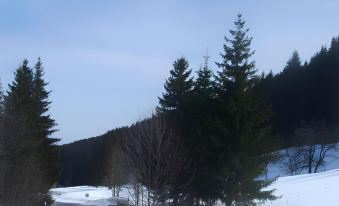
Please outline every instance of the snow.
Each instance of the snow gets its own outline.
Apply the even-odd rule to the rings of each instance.
[[[263,203],[263,206],[308,206],[331,205],[338,205],[339,201],[339,169],[313,174],[306,174],[293,176],[281,177],[272,185],[267,189],[276,189],[275,195],[280,197],[279,199]],[[84,205],[95,205],[99,206],[116,205],[116,199],[112,199],[112,191],[105,187],[79,186],[81,187],[56,188],[51,190],[52,197],[59,203],[74,203]],[[122,191],[122,196],[127,197],[129,193],[126,191]],[[89,197],[85,196],[89,193]]]
[[[268,170],[267,177],[270,178],[281,177],[288,176],[292,175],[286,171],[286,168],[284,168],[283,163],[287,163],[288,161],[287,157],[285,155],[285,150],[281,150],[277,152],[280,154],[282,159],[279,161],[268,165]],[[334,150],[331,150],[326,153],[328,157],[324,159],[325,163],[324,165],[319,168],[318,172],[322,172],[337,169],[339,168],[339,153],[338,149]],[[303,171],[299,171],[298,175],[299,174],[307,174],[307,169],[306,167]],[[337,144],[337,148],[339,148],[339,143],[335,143]],[[316,151],[317,154],[320,151]],[[319,149],[319,147],[316,148]],[[265,176],[262,177],[265,178]]]
[[[76,187],[58,188],[55,188],[50,190],[50,192],[54,200],[58,203],[68,203],[84,205],[94,205],[99,206],[116,205],[117,203],[117,197],[113,198],[112,195],[112,191],[105,187],[80,186]],[[88,197],[86,197],[86,194],[88,194]]]
[[[339,205],[339,169],[313,174],[307,174],[292,176],[281,177],[267,189],[276,189],[275,195],[281,197],[278,199],[273,201],[269,201],[262,204],[264,206],[308,206],[331,205]],[[59,203],[74,203],[82,205],[93,205],[100,206],[115,205],[117,200],[112,198],[111,190],[105,187],[100,187],[82,186],[80,187],[56,188],[51,190],[52,197]],[[127,190],[122,190],[120,194],[127,199],[130,196]],[[89,193],[89,197],[85,196]]]
[[[279,178],[269,189],[276,189],[275,195],[282,197],[274,201],[270,201],[263,204],[265,206],[308,206],[331,205],[338,205],[339,201],[339,169],[313,174],[308,174],[292,176],[284,177]]]

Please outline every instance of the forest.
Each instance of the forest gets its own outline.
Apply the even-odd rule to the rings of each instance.
[[[55,132],[56,124],[48,112],[51,104],[43,75],[44,71],[40,58],[31,69],[26,59],[15,72],[15,78],[6,91],[0,89],[0,157],[2,166],[0,172],[0,205],[42,205],[53,201],[47,193],[50,188],[58,186],[75,186],[82,185],[107,186],[117,191],[125,184],[132,184],[137,192],[145,193],[146,205],[212,205],[219,200],[227,206],[240,205],[255,205],[261,202],[278,198],[273,194],[274,190],[264,190],[276,180],[275,178],[264,178],[269,164],[280,161],[283,155],[287,156],[286,170],[293,175],[304,171],[311,173],[319,171],[326,163],[327,152],[338,149],[332,144],[339,142],[339,109],[339,37],[333,37],[329,47],[323,46],[307,61],[302,62],[297,51],[293,51],[284,68],[278,73],[260,73],[256,67],[254,51],[251,47],[252,40],[245,20],[239,14],[232,29],[226,35],[219,62],[211,62],[208,55],[204,56],[202,66],[194,74],[189,65],[189,60],[181,56],[173,62],[173,67],[164,83],[164,92],[158,96],[159,104],[148,117],[129,126],[113,129],[105,134],[63,145],[58,144],[59,139],[50,137]],[[144,203],[137,197],[135,206]]]

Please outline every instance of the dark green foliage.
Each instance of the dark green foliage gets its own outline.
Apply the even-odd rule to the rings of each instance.
[[[121,133],[123,133],[126,128],[118,128],[100,136],[82,140],[73,143],[62,145],[60,149],[60,156],[62,167],[61,175],[58,183],[62,186],[97,185],[112,186],[111,178],[107,176],[112,175],[110,168],[112,164],[110,156],[112,152],[112,148],[115,148],[117,143],[122,136]],[[117,177],[119,183],[127,183],[126,175],[122,177]],[[121,166],[120,164],[115,167]]]
[[[284,70],[276,75],[269,75],[262,79],[259,84],[261,89],[266,92],[268,102],[272,105],[273,117],[272,119],[274,134],[281,136],[282,142],[281,147],[290,146],[295,146],[299,145],[292,135],[296,127],[303,121],[310,121],[315,119],[319,121],[324,121],[328,126],[332,127],[339,124],[339,110],[336,108],[339,103],[339,48],[338,38],[333,38],[329,49],[324,47],[310,59],[309,63],[302,64],[296,51],[288,61]]]
[[[216,144],[215,124],[216,110],[214,98],[215,94],[214,88],[213,73],[208,64],[209,56],[204,56],[204,66],[197,71],[197,78],[194,83],[193,96],[192,94],[190,105],[190,112],[186,118],[189,123],[189,127],[185,127],[186,136],[189,140],[189,146],[192,158],[192,166],[191,170],[194,178],[190,182],[187,192],[192,200],[193,204],[198,204],[200,200],[204,202],[209,202],[211,203],[217,200],[220,187],[218,187],[220,180],[216,172],[218,167],[222,164],[218,157],[220,150],[220,145]]]
[[[218,88],[221,92],[222,95],[227,94],[227,93],[221,91],[226,90],[234,91],[237,90],[241,93],[240,88],[244,88],[246,85],[250,85],[253,81],[253,77],[256,72],[255,67],[255,61],[250,61],[250,57],[255,53],[250,48],[252,38],[250,38],[245,34],[249,31],[248,29],[244,30],[243,29],[245,22],[241,19],[241,15],[238,15],[238,20],[235,22],[236,30],[231,30],[229,31],[233,38],[234,39],[230,39],[225,36],[226,43],[224,46],[224,51],[221,55],[223,62],[219,63],[216,63],[218,67],[222,69],[218,74],[216,78],[218,84]],[[230,44],[231,46],[227,45]]]
[[[292,54],[291,58],[288,61],[283,71],[296,70],[301,68],[302,67],[301,62],[299,55],[300,54],[296,51],[295,50]]]
[[[36,156],[37,147],[39,140],[33,136],[32,124],[33,120],[30,109],[32,96],[33,96],[33,72],[28,66],[28,62],[26,59],[21,66],[17,70],[15,74],[15,79],[9,87],[6,98],[2,133],[1,136],[1,145],[3,154],[2,159],[4,171],[3,172],[4,177],[1,184],[3,187],[1,191],[2,201],[2,205],[33,205],[39,203],[38,194],[40,192],[48,192],[42,187],[40,180],[36,178],[42,176],[40,172],[41,170],[37,154]],[[29,189],[27,185],[33,185],[35,186]]]
[[[1,134],[2,125],[3,127],[2,123],[3,125],[4,111],[4,96],[2,88],[2,84],[0,80],[0,132]]]
[[[189,155],[189,159],[193,159],[191,152],[193,146],[189,144],[192,142],[192,136],[187,128],[191,128],[191,122],[190,115],[192,111],[191,105],[193,92],[192,91],[194,85],[193,80],[191,76],[191,71],[188,67],[189,65],[186,59],[182,57],[176,60],[173,64],[173,68],[170,72],[170,77],[166,81],[164,85],[165,91],[162,96],[159,100],[159,105],[157,108],[157,116],[163,115],[167,120],[167,124],[171,125],[170,127],[183,136],[183,143]],[[193,162],[188,161],[189,167],[187,168],[191,168],[190,172],[187,172],[176,180],[179,180],[178,185],[182,185],[190,181],[194,172]],[[176,190],[171,196],[178,201],[181,199],[186,199],[187,192],[186,188],[181,188],[181,190]],[[184,197],[178,197],[185,193]],[[180,200],[185,201],[187,200]]]
[[[165,93],[163,93],[163,97],[158,99],[160,106],[156,108],[158,112],[166,115],[171,114],[175,114],[175,115],[179,114],[187,109],[187,103],[189,99],[192,90],[193,84],[193,80],[190,76],[192,71],[188,67],[188,63],[186,59],[182,57],[177,60],[173,64],[173,70],[170,71],[170,77],[166,81],[164,86],[165,90]]]
[[[271,131],[268,123],[271,116],[270,107],[266,105],[260,92],[254,87],[260,80],[256,75],[255,63],[249,59],[255,53],[250,50],[251,39],[246,34],[248,30],[243,30],[245,22],[240,18],[235,22],[237,30],[231,30],[232,39],[225,38],[227,44],[224,47],[223,62],[216,64],[222,69],[215,78],[216,82],[212,79],[213,73],[208,67],[208,57],[205,57],[205,65],[197,72],[197,76],[192,93],[187,87],[176,85],[189,85],[186,80],[190,74],[183,75],[184,68],[179,72],[171,72],[171,76],[165,85],[166,93],[160,101],[160,108],[165,108],[164,113],[170,117],[176,117],[173,123],[175,127],[180,128],[185,140],[185,146],[191,157],[190,170],[192,178],[186,188],[179,192],[186,195],[185,204],[195,205],[202,201],[211,203],[220,198],[229,205],[234,202],[248,204],[258,200],[275,199],[270,190],[265,192],[260,190],[271,184],[273,180],[261,180],[257,178],[266,171],[267,164],[275,158],[270,152],[270,147],[268,139]],[[178,93],[183,95],[168,95]]]
[[[271,115],[269,106],[265,105],[260,95],[255,92],[254,85],[257,81],[254,61],[249,61],[254,52],[250,48],[252,38],[247,37],[248,29],[244,29],[245,20],[244,22],[239,14],[235,23],[236,29],[230,31],[232,39],[225,37],[224,54],[222,54],[223,62],[217,64],[221,70],[218,74],[217,79],[217,85],[219,108],[220,140],[220,144],[222,144],[224,149],[225,164],[223,178],[225,180],[223,188],[223,201],[228,205],[236,204],[254,205],[256,200],[263,201],[276,198],[272,194],[273,191],[261,191],[266,187],[271,184],[273,180],[260,180],[257,178],[263,175],[269,162],[275,158],[268,152],[267,143],[270,133],[269,120]]]
[[[208,67],[208,57],[204,56],[204,65],[197,72],[197,78],[192,85],[192,90],[185,90],[185,101],[177,101],[177,105],[175,109],[166,113],[170,118],[175,117],[172,123],[175,127],[179,129],[183,135],[185,147],[190,157],[189,170],[189,175],[182,177],[181,181],[187,183],[187,187],[181,189],[176,191],[183,196],[178,200],[177,204],[198,205],[200,201],[212,203],[218,199],[220,192],[220,179],[217,172],[222,163],[218,157],[222,149],[216,141],[219,135],[215,133],[216,110],[214,97],[215,97],[213,74],[212,70]],[[175,87],[170,88],[165,85],[165,89],[169,88],[168,93],[175,93]],[[177,77],[179,82],[184,82],[179,78]],[[191,78],[188,84],[191,85]]]
[[[307,100],[311,103],[307,108],[306,114],[308,119],[312,118],[321,120],[325,119],[327,124],[332,125],[337,125],[339,122],[339,111],[336,106],[339,105],[339,37],[337,37],[332,39],[331,45],[328,50],[324,48],[316,55],[311,59],[307,69],[310,73],[307,75],[308,85]]]
[[[213,75],[213,71],[210,69],[208,64],[209,62],[209,56],[204,56],[204,63],[203,67],[198,70],[197,73],[197,78],[194,83],[194,92],[195,96],[202,96],[203,99],[207,98],[211,98],[214,93],[213,82],[213,78],[212,80]]]
[[[52,128],[56,125],[54,119],[51,119],[50,115],[45,113],[48,112],[49,106],[51,103],[48,99],[50,92],[46,91],[45,87],[49,84],[44,81],[43,77],[44,73],[42,65],[40,58],[39,58],[37,63],[35,64],[34,69],[35,70],[33,82],[34,85],[33,102],[34,107],[31,108],[36,116],[36,121],[37,129],[38,129],[41,136],[46,137],[56,131],[56,130]],[[54,143],[60,140],[56,139],[53,139],[52,142]]]
[[[298,53],[295,51],[292,56],[288,61],[282,73],[274,77],[274,80],[271,84],[272,90],[272,102],[273,110],[274,114],[280,114],[278,115],[274,115],[273,120],[273,125],[281,125],[281,127],[274,128],[280,133],[293,131],[294,125],[298,124],[303,117],[302,110],[303,105],[306,103],[302,93],[305,90],[304,85],[304,81],[302,81],[302,76],[304,72],[304,68],[301,64]]]
[[[34,131],[36,136],[41,140],[41,144],[39,150],[40,154],[42,158],[41,160],[43,165],[44,170],[50,183],[49,188],[53,184],[57,182],[59,174],[58,152],[59,148],[56,144],[60,139],[50,137],[50,135],[56,131],[54,128],[55,124],[55,120],[50,117],[50,114],[47,113],[51,103],[48,99],[50,92],[46,91],[47,84],[43,78],[44,73],[40,57],[34,67],[33,92],[32,101],[33,103],[31,107],[33,111],[34,117]]]
[[[14,81],[9,85],[9,89],[5,97],[3,127],[1,138],[1,146],[4,146],[4,163],[6,170],[4,173],[7,177],[3,184],[4,188],[9,187],[1,191],[4,196],[11,197],[3,201],[3,205],[37,205],[47,201],[48,191],[56,182],[58,178],[58,149],[55,143],[59,140],[49,137],[55,130],[51,129],[55,126],[54,120],[47,114],[50,102],[48,100],[49,93],[45,89],[46,84],[43,78],[43,69],[39,58],[34,71],[28,66],[28,62],[26,59],[16,71]]]
[[[4,109],[4,97],[2,87],[1,80],[0,83],[0,122],[3,115]]]
[[[16,70],[15,74],[15,78],[13,82],[9,86],[9,91],[7,91],[6,100],[6,112],[13,114],[32,114],[32,112],[30,108],[32,104],[31,102],[33,94],[33,77],[33,73],[32,69],[28,67],[28,61],[24,60],[21,66]]]

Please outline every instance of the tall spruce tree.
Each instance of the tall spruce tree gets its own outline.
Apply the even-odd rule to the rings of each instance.
[[[214,90],[213,73],[208,64],[209,62],[209,56],[205,55],[204,58],[204,62],[201,68],[197,72],[197,77],[194,83],[193,95],[191,103],[191,109],[189,121],[189,126],[185,129],[188,131],[190,138],[190,143],[193,162],[192,170],[193,172],[192,178],[190,182],[188,192],[193,200],[191,205],[200,205],[202,201],[206,204],[211,204],[217,200],[219,196],[220,187],[218,187],[220,180],[218,178],[219,174],[216,172],[221,163],[218,157],[219,153],[218,152],[219,145],[215,143],[215,120],[216,110],[214,98],[215,94]]]
[[[46,89],[47,84],[43,78],[44,72],[40,57],[34,67],[33,91],[32,102],[32,106],[34,118],[34,129],[36,133],[35,135],[41,140],[41,147],[39,151],[42,158],[41,159],[46,176],[46,189],[48,189],[57,182],[59,175],[58,147],[56,144],[60,139],[50,137],[51,134],[55,132],[54,126],[56,125],[55,120],[51,118],[50,114],[48,114],[49,106],[51,103],[48,98],[50,93]]]
[[[275,158],[267,152],[267,140],[269,136],[270,128],[267,124],[270,117],[270,111],[269,107],[265,106],[259,96],[255,93],[253,88],[257,80],[256,75],[255,62],[250,60],[254,53],[250,47],[252,39],[246,34],[249,30],[244,28],[245,22],[239,14],[235,24],[235,30],[230,30],[231,38],[225,37],[226,43],[224,46],[224,53],[220,55],[224,61],[216,64],[221,70],[216,77],[217,81],[218,97],[220,111],[220,130],[223,138],[222,142],[224,146],[224,154],[226,163],[223,172],[224,185],[222,198],[226,205],[255,205],[257,201],[263,201],[276,198],[272,194],[273,190],[267,191],[263,191],[264,188],[271,184],[273,180],[264,180],[257,178],[262,175],[266,170],[267,164]]]
[[[31,117],[31,100],[33,92],[33,73],[31,69],[28,65],[28,61],[24,60],[21,66],[16,70],[14,81],[9,85],[9,89],[5,98],[4,123],[3,130],[3,134],[1,138],[1,144],[3,147],[4,158],[2,160],[5,169],[3,172],[5,178],[2,179],[1,200],[1,205],[33,205],[39,203],[38,193],[41,192],[40,187],[40,167],[36,153],[38,143],[37,138],[34,138],[32,131],[32,124],[33,120]],[[32,188],[28,188],[30,184]]]
[[[189,76],[191,75],[191,70],[189,69],[189,65],[186,59],[182,57],[176,60],[173,64],[173,68],[170,72],[170,77],[166,81],[164,85],[165,93],[163,93],[163,97],[159,98],[159,102],[160,106],[157,109],[158,113],[169,115],[172,117],[178,118],[180,117],[176,116],[182,114],[187,108],[187,104],[189,99],[192,92],[193,84],[193,78]]]
[[[39,58],[34,71],[28,66],[28,62],[26,59],[16,71],[14,81],[9,85],[9,89],[5,98],[5,135],[3,139],[4,144],[9,146],[6,150],[8,157],[8,171],[11,178],[6,183],[14,184],[16,188],[13,193],[7,196],[17,197],[9,199],[3,205],[34,205],[43,204],[45,201],[50,202],[48,191],[51,186],[57,181],[58,176],[57,158],[58,156],[56,143],[58,139],[49,138],[49,135],[55,131],[52,128],[55,124],[47,113],[49,103],[48,98],[48,93],[45,89],[46,84],[43,78],[43,69]],[[22,182],[21,186],[17,185]]]
[[[176,132],[182,136],[185,149],[190,153],[191,149],[191,145],[189,144],[191,140],[191,136],[188,129],[190,121],[189,120],[191,108],[190,109],[190,104],[192,96],[193,82],[193,78],[189,76],[191,75],[191,70],[187,67],[190,67],[186,59],[182,57],[176,60],[173,64],[173,68],[170,72],[170,77],[166,81],[164,85],[165,91],[160,99],[159,97],[159,104],[160,104],[157,108],[157,115],[164,115],[170,125]],[[187,194],[186,188],[181,188],[182,190],[178,190],[174,191],[171,195],[176,203],[183,200],[182,195],[183,193]],[[182,185],[190,179],[191,177],[181,173],[176,184]]]
[[[36,117],[36,126],[39,133],[42,137],[47,137],[56,131],[56,130],[52,128],[56,125],[55,120],[51,118],[49,114],[45,114],[48,112],[49,106],[52,103],[48,100],[50,92],[46,91],[46,86],[48,85],[43,78],[44,73],[40,57],[34,67],[33,91],[33,106],[34,113]],[[47,139],[52,139],[53,144],[59,140],[55,139],[49,138]]]

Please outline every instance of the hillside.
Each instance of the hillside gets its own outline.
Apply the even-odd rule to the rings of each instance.
[[[279,178],[271,187],[276,189],[276,195],[281,196],[281,198],[277,200],[271,202],[267,202],[263,205],[268,206],[308,206],[331,205],[337,205],[339,201],[338,191],[339,177],[339,169],[318,173],[284,177]]]
[[[86,139],[81,140],[68,144],[62,145],[60,149],[60,156],[62,167],[61,175],[59,181],[59,185],[64,187],[84,185],[102,185],[102,178],[105,174],[107,162],[109,157],[112,146],[116,142],[118,138],[122,136],[121,133],[125,128],[118,128],[108,132],[103,135]]]

